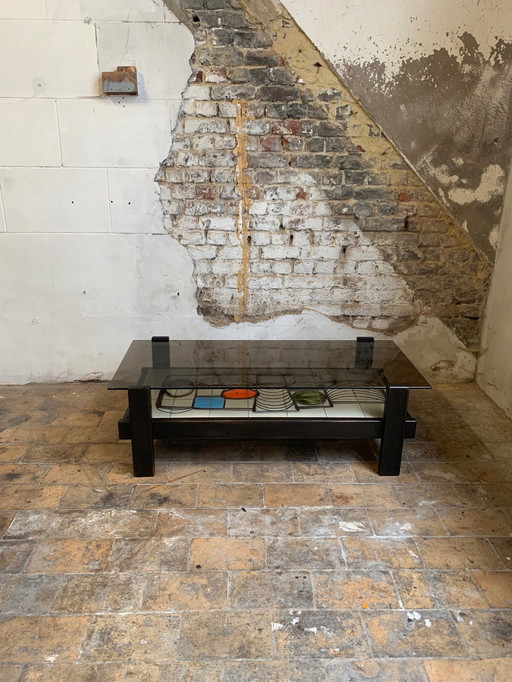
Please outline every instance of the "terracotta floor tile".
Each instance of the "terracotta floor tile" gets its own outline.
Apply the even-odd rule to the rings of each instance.
[[[397,661],[393,660],[369,660],[341,661],[331,661],[326,664],[326,682],[340,682],[344,680],[352,682],[429,682],[422,662],[418,661],[404,660]],[[447,678],[442,682],[448,682]]]
[[[189,561],[189,568],[199,567],[203,570],[250,570],[265,568],[265,544],[262,538],[249,539],[229,538],[192,538]]]
[[[436,661],[432,660],[424,662],[429,682],[508,682],[512,677],[512,659],[508,658],[500,658],[492,660],[474,660],[466,661],[462,660],[456,661],[438,660]]]
[[[25,541],[0,541],[0,572],[5,573],[18,573],[22,571],[35,545],[35,542]]]
[[[228,534],[231,536],[279,536],[283,537],[290,536],[295,536],[300,534],[299,523],[299,517],[296,509],[288,509],[284,508],[274,509],[244,509],[229,510],[228,525]]]
[[[471,481],[473,479],[469,474],[469,467],[458,463],[451,463],[429,462],[425,463],[415,462],[412,466],[421,483],[462,483]]]
[[[452,609],[475,608],[487,608],[487,603],[477,582],[471,573],[464,571],[393,571],[400,595],[405,609],[427,609],[431,608]]]
[[[477,580],[487,600],[490,607],[497,608],[512,608],[512,572],[476,572],[472,574]]]
[[[265,482],[274,483],[285,483],[293,481],[292,466],[291,462],[277,461],[271,462],[249,462],[233,463],[233,481],[242,482],[265,483]]]
[[[494,460],[493,462],[477,463],[472,463],[468,468],[468,477],[471,476],[471,480],[478,482],[489,483],[497,483],[512,482],[512,476],[510,464],[508,461],[504,462]]]
[[[197,464],[193,462],[173,462],[170,469],[169,476],[169,483],[185,483],[189,484],[194,483],[229,483],[235,480],[233,477],[233,465],[229,462],[209,462],[207,466],[202,463]],[[241,482],[246,482],[246,479],[241,479]]]
[[[362,484],[329,484],[329,491],[332,502],[334,506],[349,507],[376,508],[393,509],[400,506],[391,485]]]
[[[84,515],[84,523],[81,533],[83,537],[113,537],[136,538],[146,538],[152,536],[155,528],[158,512],[151,510],[138,510],[130,509],[126,510],[118,509],[108,509],[104,510],[97,510],[87,511]]]
[[[20,682],[23,669],[22,665],[14,665],[4,664],[6,665],[0,663],[0,679],[4,682]]]
[[[303,508],[299,510],[299,518],[301,530],[301,534],[306,536],[327,537],[338,537],[368,535],[372,533],[371,525],[366,510],[360,509],[328,508],[315,510]]]
[[[13,463],[19,462],[23,458],[27,451],[27,446],[23,445],[15,446],[4,445],[0,447],[0,462]]]
[[[466,643],[471,656],[480,657],[496,658],[512,655],[512,611],[508,610],[480,611],[472,611],[466,610],[457,614],[457,626]]]
[[[10,662],[15,663],[46,662],[51,655],[55,663],[76,661],[80,653],[80,648],[87,630],[89,619],[85,617],[51,616],[22,616],[5,618],[0,621],[0,660],[5,663]]]
[[[510,523],[502,510],[468,509],[463,510],[451,509],[447,509],[443,511],[442,518],[444,523],[451,535],[456,536],[508,536],[511,531]]]
[[[274,656],[274,645],[271,626],[271,615],[267,612],[260,613],[255,611],[241,612],[211,611],[207,613],[197,613],[183,614],[181,630],[177,652],[178,660],[191,661],[201,661],[205,659],[264,659]]]
[[[190,544],[190,539],[181,537],[161,537],[142,539],[116,539],[106,566],[106,571],[127,572],[153,572],[158,573],[162,572],[186,570]]]
[[[267,543],[267,559],[268,567],[273,570],[318,570],[339,569],[345,565],[339,540],[327,538],[268,538]]]
[[[427,567],[437,569],[504,569],[504,564],[495,551],[490,541],[485,538],[417,538],[416,542]]]
[[[0,584],[0,613],[4,614],[25,615],[40,615],[51,612],[53,603],[62,584],[63,576],[35,575],[25,575],[3,575]]]
[[[85,450],[85,461],[92,463],[118,463],[123,464],[129,467],[132,461],[131,454],[131,443],[106,443],[104,444],[95,444],[84,446]]]
[[[225,510],[160,510],[158,513],[156,527],[154,533],[156,537],[168,537],[183,536],[194,537],[219,536],[227,534],[228,525],[227,527],[228,512]]]
[[[83,513],[72,511],[39,510],[41,511],[19,511],[5,535],[5,539],[13,539],[17,540],[28,539],[53,538],[69,538],[78,537],[82,530],[84,523]]]
[[[195,508],[197,499],[197,484],[177,484],[175,485],[166,484],[162,485],[135,485],[131,499],[130,504],[131,509],[149,509],[172,508]]]
[[[306,571],[300,572],[242,571],[231,573],[229,579],[229,603],[231,608],[240,609],[272,609],[276,608],[309,609],[313,608],[313,594],[310,574]]]
[[[44,478],[44,484],[48,485],[63,484],[88,485],[100,484],[104,482],[107,474],[111,467],[109,463],[101,464],[92,464],[82,463],[78,464],[72,463],[62,463],[58,464],[52,464],[49,469]]]
[[[146,575],[141,575],[133,574],[92,575],[67,576],[66,580],[53,604],[52,611],[56,613],[79,613],[77,614],[104,612],[136,612],[142,610],[143,595],[153,582],[153,578]]]
[[[29,573],[50,573],[54,574],[67,573],[91,573],[100,572],[104,570],[112,545],[112,541],[106,540],[90,539],[92,540],[50,540],[39,543],[35,548],[25,570]]]
[[[448,534],[434,510],[426,508],[418,508],[414,509],[382,510],[369,510],[368,513],[376,535],[389,536],[442,536]],[[443,511],[443,522],[446,514]]]
[[[305,506],[312,507],[329,505],[330,501],[327,486],[319,484],[267,484],[264,488],[265,506],[269,508],[276,507],[292,507]]]
[[[127,485],[74,485],[69,486],[60,503],[60,509],[97,509],[120,508],[126,508],[129,504],[133,491],[134,487]]]
[[[372,649],[376,657],[405,658],[413,656],[419,658],[428,658],[459,657],[465,654],[465,649],[450,614],[442,611],[431,611],[411,612],[403,611],[387,613],[371,612],[363,614],[372,642]]]
[[[296,666],[290,666],[289,662],[277,661],[226,661],[222,678],[222,682],[240,682],[261,680],[267,682],[282,682],[286,680],[295,680],[299,681],[305,679],[321,681],[322,677],[317,673],[321,672],[317,669],[313,671],[314,666],[309,662],[304,662],[300,669]],[[300,673],[305,674],[309,673],[308,677],[303,677]]]
[[[173,661],[176,656],[176,647],[179,634],[180,618],[174,615],[150,615],[121,614],[117,615],[104,615],[92,617],[85,641],[82,647],[80,660],[87,661],[117,661],[124,663],[128,661],[136,663],[145,661],[149,663]]]
[[[233,483],[229,484],[216,483],[212,484],[199,484],[198,502],[197,506],[200,508],[236,508],[261,507],[263,500],[263,490],[261,485],[253,484]]]
[[[349,463],[345,462],[322,461],[320,462],[295,462],[292,464],[294,481],[297,483],[311,482],[315,481],[328,483],[341,482],[346,482],[350,483],[356,481],[353,471]]]
[[[121,682],[125,682],[125,678],[126,670],[114,664],[92,664],[74,663],[76,664],[60,665],[51,664],[41,665],[31,665],[26,667],[21,682]]]
[[[481,498],[482,502],[480,506],[492,507],[509,508],[512,506],[512,483],[507,483],[501,484],[497,483],[493,484],[483,483],[477,486],[481,493]]]
[[[345,609],[353,610],[380,609],[390,609],[399,607],[396,590],[390,573],[385,571],[374,571],[351,571],[317,572],[313,573],[313,577],[316,603],[317,607],[334,610]]]
[[[15,513],[7,513],[3,512],[5,513],[0,513],[0,537],[3,537],[15,517]]]
[[[371,656],[369,645],[359,617],[353,613],[341,611],[288,611],[274,612],[272,627],[274,634],[278,656],[288,658],[305,658],[309,659],[320,658],[362,658]]]
[[[144,595],[143,610],[147,611],[168,612],[207,611],[227,608],[227,591],[228,577],[226,573],[197,572],[191,576],[187,573],[174,573],[162,574],[148,585]]]
[[[508,538],[494,538],[490,539],[490,543],[494,550],[501,560],[503,566],[483,566],[478,568],[500,568],[504,567],[512,570],[512,537]]]
[[[63,442],[69,435],[69,428],[61,426],[39,426],[36,424],[29,427],[30,421],[20,426],[6,429],[0,433],[0,445],[19,445],[43,442],[50,444],[58,444]],[[78,441],[82,443],[87,441]]]
[[[26,447],[26,452],[23,458],[23,462],[44,462],[49,464],[64,463],[82,463],[87,461],[85,455],[87,445],[75,445],[63,444],[64,445],[39,444],[35,443]]]
[[[66,491],[66,487],[61,485],[43,486],[35,486],[18,485],[14,486],[0,486],[0,509],[49,509],[58,507]]]
[[[474,486],[432,483],[422,483],[420,484],[397,484],[393,486],[394,493],[400,504],[405,507],[447,507],[460,506],[471,502],[471,495],[464,494],[465,488],[469,486],[474,493]],[[473,506],[482,506],[482,498],[474,494]]]
[[[348,568],[365,570],[397,568],[423,568],[423,563],[415,542],[412,538],[385,538],[363,537],[343,537],[342,545]]]

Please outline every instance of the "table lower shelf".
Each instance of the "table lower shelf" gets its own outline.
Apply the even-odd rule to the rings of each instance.
[[[323,418],[302,416],[291,419],[274,417],[231,418],[180,418],[174,416],[170,418],[151,418],[153,439],[254,439],[258,440],[273,439],[289,440],[294,439],[360,439],[381,438],[383,434],[384,422],[383,418]],[[129,408],[118,422],[119,438],[129,440],[132,436]],[[407,412],[404,434],[404,438],[414,438],[416,431],[416,420]]]

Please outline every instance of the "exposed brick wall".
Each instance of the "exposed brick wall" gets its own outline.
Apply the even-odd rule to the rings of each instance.
[[[441,318],[468,344],[477,344],[480,314],[491,268],[385,138],[343,88],[312,88],[276,49],[276,36],[247,17],[238,0],[179,0],[195,34],[196,47],[192,60],[193,74],[186,92],[170,151],[158,177],[162,184],[166,229],[186,247],[193,260],[199,310],[213,325],[242,320],[253,321],[310,308],[357,327],[391,332],[410,325],[423,313]]]

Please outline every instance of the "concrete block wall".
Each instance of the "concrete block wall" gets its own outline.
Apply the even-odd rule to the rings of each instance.
[[[190,73],[189,60],[193,45],[189,32],[162,3],[149,0],[1,0],[0,9],[0,119],[0,289],[0,351],[4,360],[0,381],[56,380],[108,374],[131,337],[148,335],[147,327],[155,324],[153,302],[161,299],[162,286],[166,289],[168,302],[187,267],[182,255],[170,253],[164,263],[158,256],[162,240],[173,241],[164,233],[156,172],[169,147],[181,100],[181,95]],[[139,96],[135,98],[100,96],[100,71],[133,64],[139,71]]]

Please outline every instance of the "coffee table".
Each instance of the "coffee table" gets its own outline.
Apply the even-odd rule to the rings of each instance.
[[[430,388],[429,384],[393,341],[376,341],[371,337],[359,337],[353,341],[170,341],[168,337],[154,337],[150,340],[133,341],[109,385],[109,390],[127,390],[128,408],[118,424],[119,438],[131,440],[134,476],[154,476],[154,439],[381,439],[378,472],[384,476],[399,476],[404,438],[415,438],[416,422],[407,410],[409,390]]]

